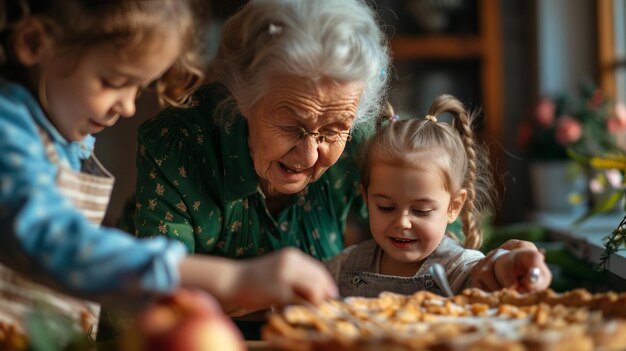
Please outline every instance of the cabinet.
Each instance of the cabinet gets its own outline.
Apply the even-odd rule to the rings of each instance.
[[[378,0],[376,6],[391,38],[391,45],[395,74],[392,80],[390,96],[392,104],[401,112],[417,117],[425,115],[432,99],[441,93],[450,93],[457,96],[469,107],[482,107],[485,117],[482,131],[499,142],[503,141],[503,74],[500,15],[501,17],[500,0]]]

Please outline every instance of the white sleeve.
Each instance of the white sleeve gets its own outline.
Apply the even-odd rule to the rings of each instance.
[[[483,253],[477,250],[465,249],[454,258],[449,260],[445,268],[451,287],[455,294],[459,293],[464,289],[469,288],[471,284],[471,275],[470,277],[471,270],[478,261],[485,257]]]

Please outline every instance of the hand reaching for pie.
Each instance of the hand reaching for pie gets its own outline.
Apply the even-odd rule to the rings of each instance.
[[[527,249],[517,249],[506,252],[495,260],[494,265],[495,276],[499,285],[504,288],[510,288],[522,292],[530,292],[542,290],[548,288],[552,280],[552,274],[545,263],[543,254],[537,250]]]
[[[509,240],[497,249],[488,253],[486,257],[476,264],[472,271],[472,286],[487,291],[494,291],[504,288],[508,288],[523,292],[539,291],[548,288],[552,280],[552,275],[545,262],[544,256],[533,243],[527,241],[515,240]]]

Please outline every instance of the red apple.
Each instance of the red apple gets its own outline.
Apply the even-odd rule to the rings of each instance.
[[[160,299],[137,316],[134,330],[129,330],[123,341],[123,347],[127,351],[244,351],[245,347],[241,333],[231,320],[222,311],[216,300],[209,295],[202,291],[187,289],[179,289],[171,295]]]
[[[153,336],[147,340],[144,350],[157,351],[242,351],[246,349],[242,339],[238,331],[229,319],[218,316],[196,315],[184,319],[177,325],[163,334]]]

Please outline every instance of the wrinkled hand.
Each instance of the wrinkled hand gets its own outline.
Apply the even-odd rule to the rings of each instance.
[[[543,254],[539,252],[536,246],[531,242],[513,239],[506,242],[497,249],[489,252],[486,256],[474,266],[471,273],[472,279],[472,286],[487,291],[495,291],[506,287],[516,289],[519,291],[535,291],[547,288],[551,284],[552,276],[545,263]],[[528,276],[530,270],[535,267],[539,268],[540,272],[538,280],[531,285]],[[503,259],[505,260],[498,264],[500,275],[496,271],[496,267],[495,263]],[[511,274],[506,278],[504,274]]]
[[[248,309],[267,307],[274,305],[278,306],[305,301],[316,304],[329,297],[335,297],[338,293],[336,285],[331,276],[320,262],[296,249],[286,248],[260,258],[244,261],[240,278],[235,284],[232,301],[234,305]]]

